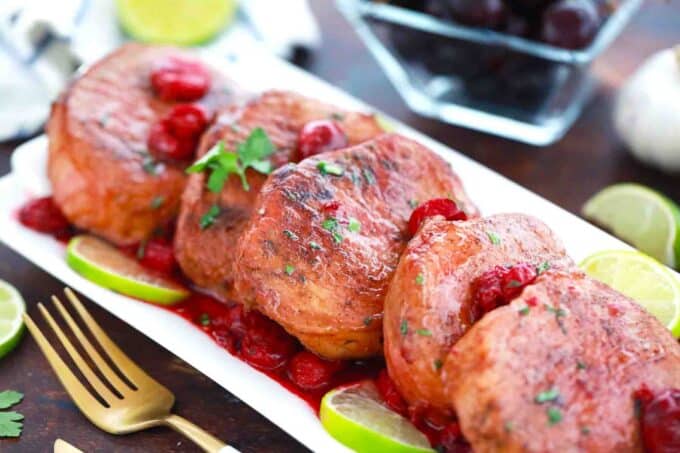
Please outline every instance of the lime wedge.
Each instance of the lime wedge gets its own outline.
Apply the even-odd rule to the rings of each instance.
[[[24,327],[22,316],[25,311],[25,304],[23,299],[17,290],[5,281],[0,280],[0,358],[4,357],[17,346],[23,333]]]
[[[184,287],[143,267],[136,261],[109,244],[92,236],[83,235],[74,237],[69,243],[67,249],[67,262],[69,266],[86,278],[99,285],[113,290],[122,294],[140,299],[165,305],[177,302],[187,297],[189,293]]]
[[[680,283],[677,276],[660,263],[639,252],[617,250],[619,251],[606,251],[595,254],[585,259],[580,265],[585,272],[592,277],[608,285],[636,301],[645,308],[670,330],[676,338],[680,337]]]
[[[608,187],[593,196],[583,207],[583,215],[611,231],[617,236],[636,247],[643,252],[674,268],[680,266],[680,209],[673,202],[662,195],[644,186],[630,183],[623,183]]]
[[[237,5],[236,0],[117,0],[119,20],[124,30],[135,39],[144,42],[182,45],[186,46],[200,44],[212,38],[229,23],[233,20]]]
[[[372,381],[364,381],[354,385],[333,390],[326,394],[322,400],[320,412],[320,417],[322,424],[329,434],[342,443],[359,453],[366,452],[397,452],[406,453],[433,452],[426,436],[422,433],[406,419],[383,404],[377,389]]]

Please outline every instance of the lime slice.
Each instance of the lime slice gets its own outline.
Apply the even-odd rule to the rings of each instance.
[[[119,20],[124,30],[135,39],[144,42],[183,45],[194,45],[203,43],[213,37],[229,23],[233,20],[236,9],[236,0],[117,0]]]
[[[320,418],[323,425],[330,435],[342,443],[360,453],[365,452],[400,452],[405,453],[432,452],[427,437],[413,426],[409,421],[383,404],[377,389],[372,381],[365,381],[354,385],[333,390],[326,394],[322,400],[320,411]]]
[[[623,183],[611,186],[601,191],[587,201],[583,208],[583,215],[611,231],[617,236],[636,247],[643,252],[674,268],[680,265],[680,209],[671,200],[648,188],[637,184]]]
[[[675,337],[680,337],[680,282],[675,274],[664,266],[639,251],[606,251],[595,254],[585,259],[580,265],[585,272],[592,277],[608,285],[636,301],[645,308],[670,330]]]
[[[69,243],[67,249],[67,262],[71,268],[96,284],[126,295],[147,301],[167,305],[177,302],[187,297],[189,293],[184,287],[143,267],[136,261],[109,244],[95,237],[83,235],[74,237]]]
[[[22,316],[25,311],[25,304],[23,299],[19,293],[15,288],[4,281],[0,280],[0,359],[6,355],[16,347],[23,333],[24,327]]]

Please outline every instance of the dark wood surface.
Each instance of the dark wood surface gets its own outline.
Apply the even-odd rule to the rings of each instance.
[[[536,148],[422,118],[409,111],[376,64],[329,0],[314,0],[313,4],[322,28],[324,40],[323,49],[312,57],[307,66],[310,71],[380,109],[460,151],[576,214],[585,200],[600,188],[618,181],[636,181],[654,187],[680,202],[680,186],[677,175],[668,175],[643,166],[632,159],[617,140],[611,124],[611,110],[617,89],[643,59],[654,51],[680,43],[680,1],[649,0],[618,40],[594,65],[593,70],[599,80],[598,90],[583,115],[563,140],[548,148]],[[198,451],[187,440],[167,429],[156,429],[133,435],[114,437],[99,431],[82,416],[65,393],[32,339],[26,337],[15,351],[0,362],[0,389],[16,389],[25,393],[25,400],[16,408],[26,416],[24,433],[20,440],[0,440],[0,452],[50,452],[53,441],[60,437],[87,451],[179,451]],[[88,304],[95,317],[129,355],[161,382],[168,386],[177,396],[176,411],[245,452],[266,451],[302,451],[302,446],[249,407],[185,363],[111,315],[92,304]],[[0,244],[0,277],[16,285],[25,297],[31,314],[36,314],[36,303],[61,290],[62,284]],[[0,174],[8,173],[10,152],[18,143],[0,144]]]

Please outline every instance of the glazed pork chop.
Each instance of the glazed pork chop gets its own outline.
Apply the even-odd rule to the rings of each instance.
[[[632,300],[579,272],[549,272],[541,276],[515,300],[488,313],[455,344],[445,360],[442,375],[448,400],[455,409],[463,432],[475,452],[643,452],[639,419],[636,415],[634,393],[644,385],[655,391],[680,385],[680,346],[657,320]]]
[[[182,204],[175,237],[175,254],[184,273],[197,285],[223,300],[241,300],[233,291],[233,271],[234,251],[243,230],[252,213],[255,200],[267,176],[249,169],[246,176],[251,190],[245,191],[241,182],[235,175],[229,178],[220,193],[213,193],[206,188],[207,175],[203,173],[191,174],[182,198]],[[383,132],[373,115],[347,112],[335,107],[292,92],[270,91],[244,103],[235,104],[223,110],[214,125],[204,134],[198,154],[202,156],[222,139],[227,149],[234,149],[256,128],[262,128],[277,149],[270,159],[275,168],[289,162],[298,160],[298,136],[302,128],[310,121],[333,118],[342,130],[350,144],[357,144]],[[209,228],[201,228],[201,218],[214,206],[218,206],[220,213]]]
[[[246,304],[259,310],[280,324],[312,351],[323,357],[335,359],[357,359],[382,354],[382,311],[384,297],[401,253],[409,238],[407,223],[415,201],[451,196],[470,217],[478,213],[468,199],[458,178],[444,160],[420,144],[397,134],[386,134],[354,147],[327,153],[303,160],[300,164],[284,166],[273,173],[263,187],[254,209],[256,213],[245,229],[237,245],[236,288]]]
[[[149,237],[155,229],[166,224],[178,214],[180,197],[186,180],[184,172],[185,163],[156,161],[148,152],[147,141],[151,126],[170,111],[174,103],[161,100],[151,89],[150,74],[155,65],[167,58],[182,58],[188,61],[196,61],[193,57],[176,48],[126,44],[90,68],[67,89],[54,104],[47,128],[49,139],[48,173],[53,189],[54,199],[70,222],[78,227],[95,233],[119,245],[133,244]],[[227,89],[234,89],[218,74],[212,70],[210,90],[197,102],[209,114],[232,98]]]
[[[410,242],[403,253],[386,297],[384,318],[385,354],[389,374],[408,403],[416,407],[425,407],[444,413],[448,413],[450,405],[444,394],[440,374],[441,365],[449,349],[468,330],[475,320],[473,301],[473,281],[489,269],[523,263],[563,268],[573,265],[561,242],[545,224],[535,218],[521,214],[501,214],[485,218],[463,221],[428,220]]]

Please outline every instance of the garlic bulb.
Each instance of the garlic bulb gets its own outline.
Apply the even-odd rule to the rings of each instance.
[[[680,171],[680,45],[674,49],[663,50],[650,57],[625,84],[620,93],[614,112],[614,120],[616,129],[632,154],[642,161],[666,171]]]

